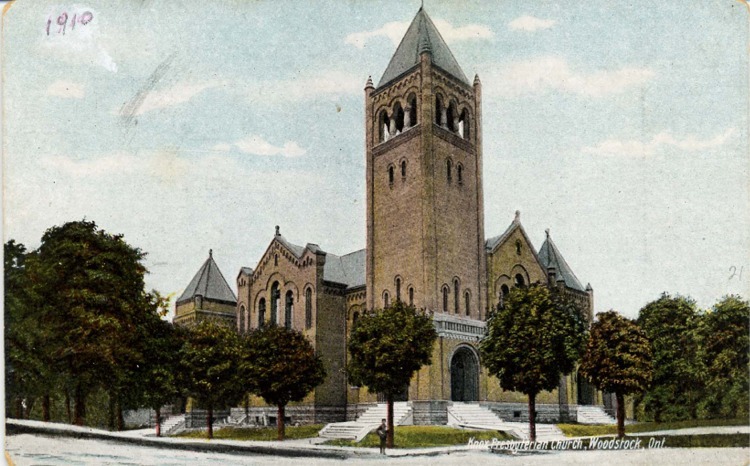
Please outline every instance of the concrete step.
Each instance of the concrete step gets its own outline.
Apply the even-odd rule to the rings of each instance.
[[[356,421],[350,422],[332,423],[325,426],[319,433],[320,437],[332,439],[344,439],[360,441],[370,432],[378,427],[383,419],[387,416],[387,404],[379,404],[370,408],[358,417]],[[394,403],[394,422],[395,426],[410,424],[412,417],[412,408],[404,402]]]
[[[582,424],[616,424],[616,419],[606,413],[602,406],[578,406],[577,415],[577,421]]]

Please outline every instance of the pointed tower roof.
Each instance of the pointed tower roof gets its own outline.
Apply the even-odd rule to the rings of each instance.
[[[420,8],[401,41],[389,64],[379,82],[378,88],[382,87],[420,63],[420,53],[425,52],[431,53],[433,64],[465,83],[470,83],[442,37],[424,9]]]
[[[544,268],[554,267],[559,281],[563,281],[567,287],[581,291],[586,291],[569,266],[552,240],[549,233],[547,228],[545,241],[541,247],[538,254],[539,260]]]
[[[227,303],[236,304],[237,299],[218,267],[212,256],[212,250],[209,250],[209,256],[192,279],[187,287],[177,301],[178,304],[182,302],[192,300],[196,295],[200,295],[205,299],[224,302]]]

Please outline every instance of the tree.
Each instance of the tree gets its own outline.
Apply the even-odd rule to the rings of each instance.
[[[239,365],[242,348],[237,334],[228,327],[206,320],[186,332],[186,340],[180,350],[180,370],[186,395],[195,399],[199,405],[207,410],[207,423],[208,439],[213,438],[213,409],[232,405],[239,402],[243,393],[243,375]]]
[[[624,423],[625,413],[624,396],[642,392],[647,389],[653,374],[652,359],[650,344],[644,332],[632,321],[612,311],[597,314],[597,321],[592,325],[586,350],[580,364],[579,372],[600,390],[616,394],[617,403],[618,437],[625,437]]]
[[[24,245],[11,240],[4,244],[4,319],[6,382],[6,408],[14,411],[13,416],[20,418],[28,417],[32,400],[39,395],[43,395],[43,420],[49,421],[49,395],[45,397],[48,373],[44,356],[40,351],[44,342],[43,329],[38,323],[39,315],[30,293],[30,281],[27,269],[27,259],[29,255]],[[24,403],[28,407],[24,411]]]
[[[43,236],[41,244],[29,266],[33,284],[33,293],[38,299],[39,323],[49,334],[50,341],[55,343],[49,352],[51,370],[60,374],[64,382],[66,394],[72,389],[75,402],[75,424],[83,425],[85,418],[85,403],[87,394],[97,386],[118,389],[124,385],[128,370],[136,359],[133,353],[133,337],[139,320],[147,306],[147,296],[144,290],[144,277],[146,270],[142,263],[145,253],[127,244],[121,235],[112,235],[99,229],[95,223],[83,220],[49,228]]]
[[[748,328],[748,319],[750,315],[750,304],[739,296],[731,295],[723,298],[714,305],[713,309],[705,314],[700,330],[701,358],[706,368],[707,379],[705,393],[700,407],[706,417],[718,417],[747,418],[748,414],[749,368],[748,348],[750,348],[750,332]]]
[[[437,335],[430,316],[396,299],[395,303],[385,309],[365,312],[357,321],[351,332],[348,347],[350,358],[348,369],[350,381],[355,384],[367,386],[370,391],[384,394],[387,401],[387,446],[392,449],[394,432],[393,419],[393,400],[395,395],[401,393],[408,384],[414,373],[423,366],[431,363],[431,355]]]
[[[243,362],[248,382],[247,389],[263,398],[266,403],[277,407],[277,422],[278,440],[283,440],[285,436],[285,407],[289,402],[300,401],[311,391],[325,380],[326,372],[321,358],[315,354],[313,346],[301,332],[276,325],[270,325],[254,330],[245,337],[245,348]]]
[[[646,305],[640,310],[637,322],[651,342],[653,357],[654,374],[651,388],[644,393],[640,401],[647,416],[657,422],[697,418],[698,404],[703,395],[704,378],[705,368],[700,360],[698,332],[701,318],[694,301],[687,297],[678,296],[674,297],[664,293],[660,298]]]
[[[504,306],[490,316],[488,323],[488,333],[480,345],[483,361],[489,372],[498,378],[503,389],[522,392],[528,396],[530,433],[531,441],[536,441],[535,416],[535,401],[537,394],[544,390],[552,390],[558,387],[561,375],[572,372],[585,343],[586,327],[582,312],[575,303],[560,292],[552,292],[546,287],[539,285],[512,289]]]
[[[138,401],[142,403],[155,411],[156,421],[156,436],[161,436],[161,407],[171,401],[180,394],[177,377],[180,360],[180,350],[184,340],[181,336],[179,330],[170,323],[161,319],[161,313],[154,312],[149,320],[141,328],[140,345],[142,349],[142,359],[135,377],[137,381]],[[161,307],[166,302],[157,297],[154,302],[155,311]]]

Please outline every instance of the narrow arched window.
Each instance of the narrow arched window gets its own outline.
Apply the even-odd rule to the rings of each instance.
[[[515,285],[518,287],[523,287],[525,286],[525,282],[524,277],[520,274],[516,274],[515,279]]]
[[[312,327],[312,290],[308,287],[305,294],[305,325],[308,330]]]
[[[278,266],[278,254],[275,254],[274,257],[274,266]]]
[[[390,132],[389,134],[390,126],[390,118],[389,118],[386,110],[382,110],[380,114],[378,121],[379,133],[379,141],[383,142],[387,141],[390,137]]]
[[[446,116],[448,129],[453,132],[458,132],[457,123],[458,123],[456,110],[455,103],[451,102],[448,106]]]
[[[409,297],[409,305],[412,306],[414,305],[414,289],[413,287],[409,287],[408,293]]]
[[[467,290],[465,293],[465,312],[466,316],[469,316],[470,314],[470,307],[471,303],[470,300],[471,300],[469,291]]]
[[[435,105],[435,124],[439,125],[443,125],[442,118],[443,112],[444,112],[441,98],[438,94],[438,96],[436,96]]]
[[[449,290],[447,286],[444,286],[442,290],[443,296],[442,295],[443,301],[443,311],[444,313],[448,313],[448,296]]]
[[[393,166],[389,166],[388,169],[388,180],[390,185],[392,185],[394,181],[394,168]]]
[[[457,167],[457,180],[458,184],[462,184],[463,182],[463,168],[461,164],[458,164]]]
[[[401,164],[401,174],[402,178],[405,178],[406,176],[406,161],[402,161]]]
[[[410,126],[414,126],[418,123],[417,114],[417,101],[416,97],[412,95],[410,99],[409,99],[410,121]]]
[[[459,313],[459,306],[460,296],[459,287],[459,283],[458,279],[454,279],[454,311],[456,314]]]
[[[397,277],[395,281],[396,287],[396,299],[397,301],[401,301],[401,278],[399,277]]]
[[[388,308],[390,305],[390,300],[389,293],[387,292],[385,292],[383,296],[384,308]]]
[[[446,169],[447,181],[450,183],[452,180],[452,162],[449,158],[446,162]]]
[[[245,330],[245,309],[244,305],[240,306],[239,315],[239,332],[244,334]]]
[[[264,327],[265,323],[266,304],[266,300],[265,298],[261,298],[259,302],[258,311],[258,328],[260,328]]]
[[[359,313],[358,311],[354,311],[352,317],[352,326],[354,326],[356,324],[359,317]]]
[[[286,294],[285,307],[285,326],[288,330],[292,328],[293,316],[293,308],[294,302],[293,293],[290,289]]]
[[[273,325],[277,325],[278,321],[277,320],[278,313],[280,301],[280,296],[279,283],[275,281],[272,286],[271,295],[271,306],[270,323]]]

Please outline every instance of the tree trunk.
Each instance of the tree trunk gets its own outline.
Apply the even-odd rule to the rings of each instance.
[[[15,400],[15,418],[19,419],[23,419],[23,399],[20,397],[16,397]]]
[[[285,414],[285,406],[280,403],[277,407],[277,440],[284,440],[285,436],[285,422],[284,418]]]
[[[387,396],[387,429],[386,448],[394,448],[394,424],[393,395],[389,393]]]
[[[30,419],[30,415],[34,405],[36,398],[32,397],[31,397],[27,399],[27,403],[24,415],[24,419]]]
[[[535,402],[535,398],[536,394],[528,394],[529,425],[529,433],[531,442],[536,442],[536,423],[535,416],[536,418]]]
[[[617,422],[617,434],[619,438],[623,438],[625,435],[625,429],[624,425],[625,417],[625,410],[624,395],[621,393],[616,393],[617,411],[616,410]]]
[[[246,394],[244,398],[244,409],[245,419],[244,424],[250,423],[249,422],[249,395]]]
[[[160,421],[161,413],[160,407],[157,407],[155,410],[156,421],[155,426],[156,437],[160,437],[161,435],[161,425]]]
[[[80,383],[75,387],[74,402],[75,403],[74,410],[74,424],[82,427],[85,423],[86,412],[85,411],[85,395]]]
[[[212,440],[213,436],[213,408],[212,404],[209,404],[207,411],[207,438]]]
[[[67,389],[65,391],[65,401],[67,420],[67,424],[71,424],[72,419],[71,414],[70,395]]]
[[[121,400],[118,394],[115,405],[115,410],[117,426],[117,431],[124,431],[124,417]]]
[[[42,398],[42,421],[45,422],[49,422],[50,420],[50,397],[49,393],[45,393]]]
[[[108,428],[111,432],[115,430],[115,400],[114,396],[111,391],[108,395],[108,399],[107,416],[108,414],[107,423]]]

